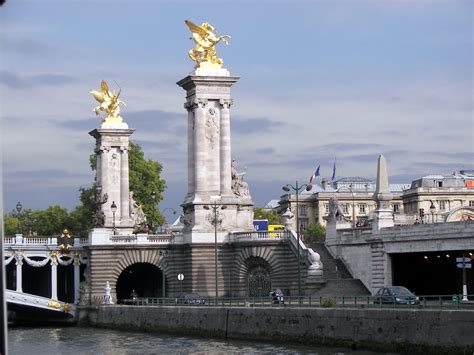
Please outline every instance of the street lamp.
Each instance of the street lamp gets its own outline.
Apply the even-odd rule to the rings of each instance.
[[[117,210],[117,206],[113,200],[111,207],[111,210],[113,214],[113,234],[116,235],[115,218],[115,214]]]
[[[212,224],[213,223],[214,224],[215,244],[215,294],[216,302],[217,304],[218,294],[218,273],[217,268],[218,270],[217,263],[217,233],[218,215],[218,211],[219,209],[223,210],[227,208],[227,206],[218,204],[216,200],[210,207],[206,205],[202,207],[207,210],[211,207],[214,213]]]
[[[20,233],[20,222],[21,224],[20,219],[20,214],[22,210],[22,205],[18,200],[18,203],[16,205],[17,216],[18,220],[17,229],[17,233]]]
[[[435,207],[433,202],[431,199],[431,204],[429,208],[430,212],[432,216],[432,223],[434,223],[434,215],[436,211],[436,207]]]
[[[300,186],[299,185],[297,180],[295,186],[288,184],[282,187],[283,191],[289,192],[291,188],[295,192],[296,198],[296,218],[297,240],[297,249],[298,269],[297,267],[298,275],[298,299],[301,304],[301,271],[300,240],[300,235],[299,212],[299,192],[304,188],[306,188],[306,191],[310,191],[312,188],[312,184],[304,184]]]

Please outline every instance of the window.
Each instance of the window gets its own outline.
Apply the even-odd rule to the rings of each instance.
[[[439,202],[439,210],[442,211],[446,210],[446,201],[442,200],[440,201]]]
[[[438,187],[442,187],[443,186],[443,182],[442,181],[438,181],[437,184]]]
[[[301,232],[305,230],[306,230],[306,229],[308,225],[308,221],[304,219],[302,220],[300,220],[300,230]]]
[[[325,212],[325,214],[329,214],[329,204],[324,204]]]
[[[307,216],[307,206],[305,205],[300,205],[299,208],[299,215],[302,216]]]
[[[469,207],[474,207],[474,201],[472,200],[470,201],[469,202]]]
[[[393,204],[393,212],[395,213],[399,213],[400,207],[401,206],[397,203]]]
[[[349,212],[349,206],[348,204],[344,204],[343,203],[342,208],[344,214],[348,214]]]
[[[366,204],[359,204],[359,213],[362,214],[366,214]]]

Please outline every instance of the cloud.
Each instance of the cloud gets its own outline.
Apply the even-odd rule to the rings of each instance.
[[[10,88],[15,89],[19,89],[30,88],[36,86],[53,86],[72,83],[76,81],[75,78],[67,75],[57,74],[48,73],[35,75],[25,76],[18,75],[12,72],[6,71],[0,71],[0,84],[3,84]]]
[[[40,40],[28,38],[30,39],[25,38],[9,39],[4,34],[2,44],[2,50],[7,51],[12,51],[22,55],[27,55],[32,54],[36,55],[40,53],[43,54],[49,54],[57,49],[57,48],[48,43]]]
[[[286,124],[282,122],[273,120],[266,118],[250,118],[234,117],[232,124],[232,133],[239,135],[242,134],[250,134],[254,135],[255,134],[268,133],[277,130],[281,130]]]

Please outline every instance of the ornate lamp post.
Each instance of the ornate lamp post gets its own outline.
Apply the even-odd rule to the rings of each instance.
[[[435,207],[433,202],[431,199],[431,204],[429,208],[430,212],[432,216],[432,223],[434,223],[434,216],[436,211],[436,207]]]
[[[17,233],[20,233],[21,229],[20,226],[21,220],[20,222],[21,212],[23,207],[21,203],[18,201],[15,207],[16,209],[18,221],[17,229]]]
[[[165,211],[170,210],[172,211],[173,215],[176,215],[176,210],[170,207],[167,207],[161,211],[162,216],[163,215]],[[154,191],[152,191],[151,196],[156,206],[157,202],[156,200],[157,196],[157,193]],[[153,220],[150,222],[152,223],[151,228],[154,233],[153,223]],[[162,232],[162,227],[160,231]]]
[[[115,218],[115,214],[117,210],[117,206],[113,200],[111,207],[111,210],[113,214],[113,234],[116,235]]]
[[[310,191],[312,188],[312,184],[304,184],[300,186],[299,185],[297,180],[295,186],[288,184],[282,187],[285,192],[289,192],[291,188],[294,191],[296,196],[296,216],[297,238],[297,245],[298,275],[297,281],[298,283],[298,299],[301,304],[301,271],[300,240],[300,235],[299,212],[299,192],[304,188],[306,188],[306,191]]]
[[[217,268],[218,270],[217,249],[217,236],[218,214],[219,216],[218,210],[223,210],[227,208],[227,206],[223,205],[219,205],[216,200],[211,206],[203,206],[205,210],[206,209],[210,209],[210,207],[213,211],[213,218],[212,223],[214,224],[215,244],[215,294],[216,302],[217,304],[218,294],[218,273]]]

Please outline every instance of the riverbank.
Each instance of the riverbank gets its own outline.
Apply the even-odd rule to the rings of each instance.
[[[302,308],[216,307],[142,306],[109,305],[78,308],[78,324],[107,328],[161,332],[170,334],[189,335],[227,339],[238,339],[309,344],[320,346],[339,346],[357,349],[362,348],[383,351],[407,351],[425,353],[441,353],[472,354],[474,350],[474,312],[462,310],[390,309],[344,309]]]

